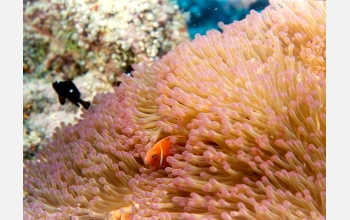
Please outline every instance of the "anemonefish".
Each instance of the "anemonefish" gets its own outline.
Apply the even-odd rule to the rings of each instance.
[[[172,144],[169,139],[173,136],[169,136],[164,138],[159,141],[152,147],[148,149],[144,158],[144,163],[149,166],[152,170],[163,168],[169,165],[166,160],[167,158],[170,154],[170,150],[172,146]]]
[[[62,106],[64,104],[66,99],[67,99],[75,105],[79,107],[79,103],[86,109],[88,109],[90,105],[90,103],[82,100],[80,98],[80,92],[72,81],[57,81],[51,84],[58,95],[59,101]]]

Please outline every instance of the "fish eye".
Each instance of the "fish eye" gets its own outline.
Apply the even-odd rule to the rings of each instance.
[[[153,154],[152,157],[153,159],[157,158],[157,154]]]

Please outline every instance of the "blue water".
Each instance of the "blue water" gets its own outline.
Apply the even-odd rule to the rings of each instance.
[[[236,20],[241,20],[245,18],[247,14],[249,14],[250,10],[255,10],[259,12],[265,8],[268,4],[268,0],[256,0],[256,2],[252,4],[247,7],[241,5],[242,0],[171,0],[177,3],[182,11],[190,13],[190,19],[187,24],[191,39],[198,33],[204,35],[207,31],[211,29],[215,29],[220,30],[218,26],[218,22],[222,21],[225,25],[231,23]]]

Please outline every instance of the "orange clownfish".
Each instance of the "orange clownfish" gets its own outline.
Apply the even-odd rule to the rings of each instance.
[[[172,144],[169,139],[173,136],[169,136],[164,138],[159,141],[152,147],[148,149],[144,158],[144,163],[149,166],[152,170],[154,170],[158,168],[163,168],[169,165],[166,160],[166,159],[170,154],[170,150],[172,146]]]

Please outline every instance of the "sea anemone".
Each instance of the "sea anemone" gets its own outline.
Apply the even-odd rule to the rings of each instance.
[[[244,20],[227,25],[220,24],[223,33],[213,30],[202,36],[197,35],[194,40],[180,45],[149,67],[145,65],[134,65],[133,77],[123,76],[122,83],[115,92],[95,97],[92,107],[76,125],[62,126],[39,154],[36,161],[24,162],[24,190],[27,196],[24,203],[24,214],[26,218],[61,218],[69,216],[73,219],[94,218],[209,219],[325,219],[326,209],[326,132],[325,8],[325,1],[290,1],[276,0],[260,14],[253,11]],[[167,159],[169,166],[153,171],[144,164],[143,160],[146,150],[166,136],[173,136],[171,154]]]

